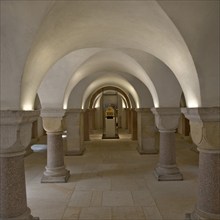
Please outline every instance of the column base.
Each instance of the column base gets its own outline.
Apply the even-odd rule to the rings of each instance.
[[[65,154],[65,156],[80,156],[84,154],[85,150],[86,149],[82,149],[78,151],[67,151]]]
[[[46,171],[45,171],[41,180],[41,183],[66,183],[68,180],[70,176],[70,171],[65,169],[66,168],[52,168],[54,169],[49,168],[49,170],[46,166]]]
[[[220,214],[214,214],[201,211],[201,210],[196,209],[191,213],[186,213],[185,216],[185,220],[219,220],[220,218]]]
[[[0,220],[40,220],[39,217],[34,217],[31,215],[31,211],[30,208],[27,208],[27,211],[21,215],[20,216],[12,217],[7,218],[9,217],[4,217],[0,216]]]
[[[179,181],[183,180],[183,175],[182,175],[177,167],[171,167],[167,168],[161,167],[157,167],[157,169],[156,167],[154,171],[155,177],[156,177],[158,181]]]

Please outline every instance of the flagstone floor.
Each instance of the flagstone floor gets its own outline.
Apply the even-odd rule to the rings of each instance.
[[[92,141],[85,142],[86,148],[84,155],[80,156],[66,156],[65,161],[66,167],[70,170],[71,176],[68,183],[47,183],[41,184],[40,182],[46,163],[46,152],[36,152],[31,154],[25,158],[25,163],[27,195],[28,205],[31,209],[32,215],[38,217],[42,220],[126,220],[159,220],[163,219],[170,220],[183,220],[185,213],[190,212],[194,209],[196,199],[198,168],[198,153],[191,149],[194,145],[177,134],[176,137],[177,163],[184,177],[184,181],[157,181],[153,173],[158,161],[158,155],[141,155],[136,151],[137,141],[131,141],[130,135],[125,132],[121,131],[119,135],[121,139],[110,140],[106,139],[102,140],[100,133],[94,133],[90,136]]]

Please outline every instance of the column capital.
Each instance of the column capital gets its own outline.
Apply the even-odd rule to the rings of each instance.
[[[25,148],[27,147],[30,142],[31,138],[31,132],[32,122],[36,120],[39,116],[39,110],[31,111],[9,110],[2,110],[4,111],[0,111],[0,128],[1,132],[0,139],[0,151],[1,157],[16,156],[24,153]]]
[[[220,120],[220,107],[206,107],[202,108],[203,107],[199,108],[181,108],[181,111],[185,116],[187,118],[191,121],[200,122],[219,122]]]
[[[219,151],[220,147],[220,140],[219,136],[220,130],[220,107],[209,107],[211,108],[205,107],[207,108],[182,108],[181,110],[185,117],[189,119],[190,121],[190,125],[191,135],[194,143],[201,149],[211,150],[215,150]]]
[[[63,124],[62,120],[65,115],[66,110],[62,109],[42,109],[41,112],[41,116],[43,120],[43,128],[47,131],[45,132],[52,133],[58,133],[63,131]]]
[[[155,121],[157,128],[161,131],[159,132],[176,131],[174,130],[178,127],[179,119],[181,112],[180,108],[151,108],[151,111],[154,113],[155,117]]]
[[[40,111],[38,110],[25,111],[21,110],[1,110],[0,113],[0,124],[3,125],[15,125],[27,123],[31,123],[36,120],[39,116],[40,115]]]

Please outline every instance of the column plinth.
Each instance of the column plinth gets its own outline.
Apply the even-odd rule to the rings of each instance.
[[[9,220],[13,219],[20,220],[24,220],[39,219],[33,217],[30,210],[27,206],[25,177],[24,160],[25,149],[30,142],[31,138],[31,130],[32,122],[36,120],[39,115],[39,111],[1,111],[1,118],[0,122],[1,132],[0,138],[1,142],[0,147],[0,219]]]
[[[159,130],[160,134],[160,147],[159,145],[160,150],[159,157],[159,161],[158,165],[155,169],[154,173],[156,177],[159,181],[174,181],[183,180],[183,176],[180,172],[178,167],[177,166],[176,161],[175,140],[175,130],[177,130],[180,113],[180,109],[178,108],[156,108],[158,109],[153,108],[152,111],[155,115],[155,119],[156,125]]]
[[[185,115],[190,121],[191,134],[193,142],[198,146],[199,156],[199,171],[198,184],[197,203],[195,208],[192,213],[186,213],[186,220],[220,220],[220,155],[220,141],[219,137],[220,129],[220,107],[215,108],[192,108],[182,109],[182,111]]]

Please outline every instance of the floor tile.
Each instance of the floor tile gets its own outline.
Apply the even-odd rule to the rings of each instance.
[[[81,220],[85,219],[86,220],[96,219],[97,220],[111,220],[111,208],[105,207],[90,207],[88,208],[82,208],[79,219]]]
[[[141,220],[145,219],[145,217],[144,213],[142,209],[142,207],[113,207],[112,213],[113,211],[113,218],[111,219],[116,220],[127,220],[125,219],[130,220]]]
[[[161,220],[163,219],[158,209],[156,208],[158,207],[153,206],[151,207],[143,207],[144,213],[146,217],[147,220],[149,219],[150,220]],[[178,220],[177,218],[176,220]]]
[[[106,191],[104,192],[103,193],[103,197],[102,206],[131,206],[135,205],[133,203],[131,192],[127,191]]]
[[[102,198],[103,192],[101,191],[93,191],[92,196],[92,197],[91,201],[90,206],[95,207],[97,207],[100,206],[98,207],[102,206]]]
[[[84,179],[80,181],[76,184],[75,190],[96,190],[100,191],[109,190],[111,189],[111,181],[109,179],[97,178],[95,179]]]
[[[69,206],[78,207],[86,207],[90,206],[90,204],[92,197],[92,191],[74,191],[74,192],[70,200],[69,205]]]
[[[134,201],[134,205],[141,206],[154,206],[155,204],[155,202],[150,193],[151,192],[144,190],[146,191],[132,191],[133,201]]]
[[[63,216],[63,220],[78,220],[80,214],[81,208],[75,207],[67,207],[65,211]]]
[[[130,141],[130,134],[123,132],[118,140],[101,140],[101,134],[94,134],[90,137],[91,141],[85,142],[86,150],[82,156],[69,156],[65,157],[66,167],[70,170],[71,176],[68,183],[59,183],[41,184],[40,181],[46,165],[46,153],[33,153],[25,158],[25,168],[27,187],[27,200],[33,216],[38,216],[42,220],[71,220],[80,219],[95,220],[104,218],[118,220],[130,219],[135,220],[141,219],[154,220],[183,220],[186,213],[192,212],[196,203],[196,194],[198,183],[198,153],[191,150],[192,144],[188,143],[178,135],[176,135],[176,146],[177,164],[184,177],[184,181],[157,181],[153,173],[154,168],[158,162],[159,155],[141,155],[136,152],[137,141]]]

